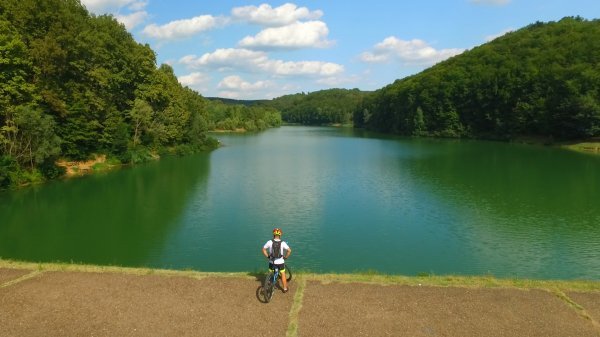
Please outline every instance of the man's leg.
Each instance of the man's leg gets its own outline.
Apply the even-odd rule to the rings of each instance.
[[[284,291],[287,291],[288,290],[287,285],[287,281],[285,273],[285,271],[282,271],[281,273],[281,277],[283,285]]]

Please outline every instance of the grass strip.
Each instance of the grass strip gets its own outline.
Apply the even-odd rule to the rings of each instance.
[[[248,273],[238,272],[206,272],[191,270],[174,270],[164,269],[142,268],[114,266],[103,266],[68,263],[37,263],[8,260],[4,260],[0,259],[0,268],[6,268],[32,270],[55,272],[77,272],[100,273],[117,273],[142,276],[147,275],[172,276],[191,277],[191,278],[200,279],[208,277],[226,277],[255,279],[255,277]]]
[[[579,316],[589,321],[594,327],[594,328],[600,332],[600,323],[594,320],[592,316],[588,314],[584,307],[577,303],[561,290],[557,288],[551,290],[552,293],[570,307],[576,311]]]
[[[291,309],[289,315],[289,323],[288,328],[286,333],[286,337],[297,337],[298,333],[299,315],[302,305],[304,295],[304,291],[307,282],[305,277],[300,276],[299,278],[298,287],[295,293]]]
[[[450,275],[412,276],[373,274],[372,273],[366,274],[357,273],[355,274],[310,274],[306,275],[307,279],[312,280],[319,281],[325,284],[334,282],[341,283],[361,283],[383,285],[435,286],[440,287],[487,288],[506,288],[529,289],[543,289],[548,290],[556,288],[571,291],[600,292],[600,281],[584,280],[540,280],[518,279],[507,279],[497,278],[490,276],[460,276]]]
[[[34,270],[29,273],[18,278],[4,283],[0,285],[0,288],[5,288],[13,285],[26,280],[36,277],[42,274],[42,272],[37,270]]]

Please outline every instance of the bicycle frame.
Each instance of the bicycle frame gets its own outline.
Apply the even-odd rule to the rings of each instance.
[[[273,286],[276,284],[280,276],[280,271],[278,267],[275,267],[271,275],[272,275],[271,282]]]

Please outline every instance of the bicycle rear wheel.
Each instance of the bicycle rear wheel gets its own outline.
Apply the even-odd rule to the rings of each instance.
[[[288,266],[286,266],[285,269],[285,273],[286,281],[289,282],[291,281],[292,277],[292,272],[290,267]]]

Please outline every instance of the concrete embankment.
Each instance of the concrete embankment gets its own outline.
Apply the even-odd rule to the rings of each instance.
[[[277,292],[269,304],[262,303],[256,295],[263,275],[240,273],[211,273],[65,265],[20,263],[0,260],[0,336],[307,336],[587,336],[600,337],[600,282],[504,280],[487,277],[413,277],[370,275],[331,275],[303,274],[295,275],[288,293]]]

